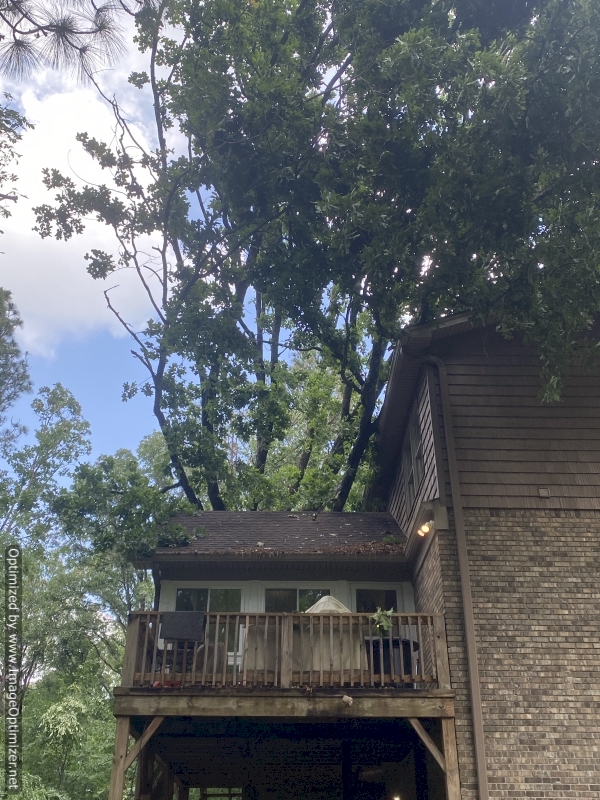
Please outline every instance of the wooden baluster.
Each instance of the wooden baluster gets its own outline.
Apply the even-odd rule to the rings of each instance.
[[[183,687],[185,686],[186,666],[187,654],[188,646],[188,642],[186,639],[183,643],[182,655],[181,678],[181,686]],[[179,641],[177,644],[177,652],[179,652]],[[174,681],[176,681],[176,675],[174,675]]]
[[[247,664],[249,644],[250,621],[250,616],[247,614],[245,618],[246,620],[245,628],[244,633],[244,647],[242,659],[243,667],[243,676],[242,685],[245,686],[247,685]]]
[[[309,679],[309,685],[312,687],[314,684],[314,616],[315,615],[311,614],[309,624],[309,634],[310,656],[310,661],[309,668],[310,672]]]
[[[167,642],[163,637],[163,653],[161,675],[161,683],[164,687],[165,681],[167,662],[168,646]]]
[[[366,665],[366,660],[365,643],[363,629],[363,619],[362,615],[358,615],[359,639],[359,647],[360,667],[359,671],[360,677],[360,686],[364,688],[364,673]]]
[[[411,677],[413,682],[418,681],[418,671],[417,658],[418,660],[417,651],[415,648],[415,636],[418,636],[418,617],[414,617],[413,620],[412,627],[415,631],[414,635],[411,631],[410,643],[411,641],[411,668],[412,672]]]
[[[210,642],[210,632],[211,628],[210,621],[210,617],[207,613],[205,631],[204,651],[202,671],[201,681],[201,685],[204,686],[206,681],[207,670],[208,654]]]
[[[219,640],[220,636],[219,625],[220,615],[219,613],[216,614],[215,631],[215,636],[212,673],[212,686],[215,687],[216,685],[218,650]]]
[[[193,653],[191,671],[190,685],[194,686],[196,682],[197,662],[198,653],[199,649],[199,642],[195,641],[193,644]]]
[[[367,617],[368,623],[368,637],[370,652],[370,678],[371,686],[374,687],[375,686],[374,675],[374,651],[373,644],[372,621],[370,615]]]
[[[300,674],[300,678],[299,685],[302,686],[304,685],[304,671],[305,657],[304,634],[304,619],[302,615],[299,615],[300,635],[300,647],[301,653]]]
[[[234,635],[234,651],[233,658],[232,681],[232,685],[237,685],[236,672],[239,672],[238,657],[239,644],[240,634],[240,615],[236,614],[235,620]]]
[[[349,683],[352,688],[354,685],[354,619],[353,615],[348,617],[349,637],[349,647],[350,653],[349,668]]]
[[[329,615],[329,655],[330,667],[329,686],[332,687],[334,679],[334,620],[333,615]]]
[[[281,667],[280,684],[281,688],[289,688],[290,683],[289,680],[290,656],[289,630],[288,627],[289,622],[287,614],[284,614],[281,620]]]
[[[431,671],[431,677],[434,682],[437,682],[437,668],[435,654],[434,643],[435,641],[433,625],[433,616],[427,616],[428,626],[428,654]]]
[[[156,669],[158,653],[158,646],[160,623],[160,615],[158,614],[154,617],[153,624],[153,629],[154,639],[152,663],[151,672],[150,683],[151,687],[155,683],[156,677]]]
[[[275,665],[274,682],[274,686],[277,686],[278,680],[278,675],[280,678],[280,672],[281,666],[280,661],[281,645],[280,622],[280,616],[276,614],[275,619]]]
[[[344,686],[344,663],[343,654],[344,650],[343,645],[343,617],[340,613],[339,621],[340,635],[339,634],[340,645],[339,652],[340,674],[340,686]]]
[[[384,645],[382,629],[378,627],[379,654],[380,660],[380,685],[382,689],[385,684],[385,668],[384,649]]]
[[[268,685],[267,671],[268,655],[268,628],[269,618],[266,614],[264,617],[264,623],[265,627],[264,634],[264,640],[263,663],[263,687]]]
[[[139,685],[142,686],[145,684],[145,678],[147,662],[148,650],[148,641],[150,621],[150,614],[146,614],[145,623],[144,639],[142,655],[141,662],[141,670],[140,681]]]
[[[419,646],[419,650],[416,656],[417,670],[417,674],[420,678],[419,682],[422,683],[424,678],[424,674],[423,669],[424,669],[423,646],[423,639],[421,621],[421,615],[417,619],[417,629],[418,633],[417,640]]]
[[[222,686],[226,685],[227,670],[229,657],[228,653],[229,641],[230,615],[231,614],[227,613],[225,618],[226,620],[225,624],[224,643],[224,654],[222,676]]]
[[[393,615],[391,618],[391,625],[390,629],[388,633],[389,649],[390,657],[390,677],[389,679],[391,684],[395,684],[396,681],[394,659],[395,661],[394,648],[394,624],[395,618]]]
[[[323,615],[320,615],[320,686],[323,687],[323,667],[324,649],[323,645],[324,635],[324,625],[323,623],[324,619]]]

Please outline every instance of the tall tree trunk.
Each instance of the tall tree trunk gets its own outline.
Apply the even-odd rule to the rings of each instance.
[[[164,372],[166,365],[166,356],[161,354],[157,368],[153,375],[154,391],[154,397],[153,412],[159,424],[166,445],[169,453],[169,457],[179,484],[183,490],[189,502],[200,510],[203,510],[203,505],[189,482],[184,466],[173,446],[170,435],[169,424],[162,410],[162,401]]]
[[[332,511],[343,511],[357,474],[358,469],[375,428],[373,421],[373,415],[378,397],[379,377],[387,340],[378,337],[373,343],[369,366],[369,371],[361,392],[361,401],[362,409],[359,426],[359,431],[348,458],[345,472],[332,506]]]
[[[201,419],[202,425],[211,435],[214,434],[214,426],[208,412],[209,405],[214,396],[214,384],[219,372],[218,362],[214,362],[211,366],[209,373],[203,380],[203,387],[201,395],[202,409]],[[222,511],[226,510],[226,506],[221,496],[217,476],[206,475],[207,492],[213,511]]]
[[[315,431],[314,427],[310,426],[307,432],[307,439],[306,441],[298,462],[298,474],[297,478],[289,488],[289,494],[296,494],[302,481],[311,456],[314,443],[314,439]]]

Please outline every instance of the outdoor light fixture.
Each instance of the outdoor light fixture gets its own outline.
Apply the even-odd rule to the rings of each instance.
[[[427,535],[431,531],[434,526],[432,521],[427,521],[420,526],[417,531],[418,536],[423,537]]]

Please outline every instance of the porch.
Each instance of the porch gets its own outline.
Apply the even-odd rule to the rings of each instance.
[[[460,797],[454,723],[454,695],[450,685],[444,617],[436,614],[391,614],[386,626],[376,625],[371,614],[206,613],[201,631],[188,639],[166,637],[163,612],[138,612],[130,616],[122,683],[115,691],[117,731],[109,800],[122,800],[127,780],[134,780],[136,800],[206,800],[220,794],[246,800],[275,800],[297,796],[312,800],[455,800]]]
[[[394,613],[386,616],[382,625],[377,625],[372,614],[242,613],[206,613],[193,639],[170,638],[163,632],[164,612],[137,612],[130,616],[122,686],[155,689],[173,688],[184,689],[199,687],[216,689],[271,688],[335,689],[344,688],[403,688],[425,690],[449,688],[445,679],[447,660],[443,615]]]

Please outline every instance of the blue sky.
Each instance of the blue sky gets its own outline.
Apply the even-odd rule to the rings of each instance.
[[[84,153],[74,137],[83,130],[110,143],[115,123],[112,112],[93,87],[78,84],[72,76],[45,70],[22,84],[5,81],[0,89],[13,95],[15,105],[36,128],[26,133],[16,149],[21,157],[16,167],[19,191],[24,195],[1,226],[4,232],[0,239],[0,285],[11,291],[24,323],[17,336],[23,349],[29,353],[30,372],[36,388],[60,382],[74,393],[92,427],[93,457],[125,447],[135,449],[141,438],[156,429],[150,399],[142,396],[123,404],[120,398],[123,382],[144,379],[143,370],[130,354],[131,343],[107,308],[103,292],[112,286],[111,299],[135,330],[142,330],[152,311],[134,275],[118,271],[107,283],[93,281],[86,273],[84,255],[94,247],[116,253],[113,232],[91,219],[84,234],[66,242],[43,240],[32,229],[36,223],[32,207],[53,200],[42,184],[42,168],[54,166],[77,181],[100,183],[106,178]],[[152,147],[151,127],[144,123],[152,118],[152,107],[142,93],[126,82],[131,71],[144,69],[144,58],[132,48],[116,66],[99,76],[108,96],[117,95],[141,141]],[[13,418],[31,426],[30,396],[22,398],[12,411]]]
[[[31,374],[36,390],[43,386],[60,382],[72,392],[81,405],[84,417],[90,422],[92,432],[93,460],[102,454],[110,454],[123,447],[134,450],[144,436],[158,428],[152,413],[152,399],[144,396],[138,396],[126,403],[121,401],[121,389],[124,382],[144,378],[143,370],[131,355],[129,341],[125,338],[117,338],[106,332],[100,332],[88,337],[59,343],[53,356],[34,355],[29,358]],[[22,398],[12,411],[12,418],[32,427],[34,423],[34,416],[30,409],[32,395]]]

